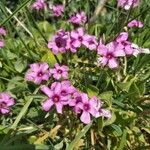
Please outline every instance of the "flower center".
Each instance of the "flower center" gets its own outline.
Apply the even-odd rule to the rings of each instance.
[[[57,47],[59,48],[64,47],[62,48],[66,47],[66,40],[60,37],[57,37],[55,40]]]
[[[83,40],[82,36],[80,36],[79,35],[78,40],[82,42]]]
[[[7,106],[5,102],[1,102],[0,104],[0,108],[6,108],[6,106]]]
[[[89,111],[90,110],[90,106],[87,102],[87,104],[84,104],[83,108],[85,111]]]
[[[57,73],[61,74],[62,72],[62,70],[60,69],[58,69]]]
[[[107,56],[108,59],[110,59],[114,56],[110,53],[108,53]]]
[[[54,103],[60,102],[59,101],[59,96],[58,95],[54,95],[52,99]]]
[[[61,93],[62,96],[66,96],[67,95],[67,91],[66,90],[62,90]]]
[[[77,103],[82,102],[82,100],[81,96],[77,96],[76,99],[76,104],[79,104]]]
[[[43,72],[38,72],[37,76],[40,77],[44,76],[43,75]]]
[[[90,40],[89,43],[90,45],[94,44],[94,41]]]

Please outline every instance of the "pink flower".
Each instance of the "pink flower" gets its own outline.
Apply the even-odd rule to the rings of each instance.
[[[133,28],[131,27],[136,27],[141,28],[145,25],[140,21],[136,20],[132,20],[132,21],[128,23],[128,27]]]
[[[100,100],[95,96],[94,96],[89,100],[92,101],[93,101],[93,106],[97,111],[96,115],[94,116],[97,118],[102,116],[107,118],[111,118],[111,114],[110,111],[103,108],[102,109],[103,102]]]
[[[0,35],[6,36],[7,32],[6,34],[6,30],[2,27],[0,27]]]
[[[47,6],[44,0],[38,0],[36,1],[32,4],[32,8],[39,11],[40,10],[42,10],[46,8]]]
[[[62,78],[67,79],[68,77],[68,73],[69,69],[68,66],[62,65],[61,67],[59,64],[55,64],[55,67],[52,69],[50,69],[50,73],[52,74],[54,78],[58,80]]]
[[[78,28],[77,30],[73,31],[71,31],[70,36],[72,40],[70,46],[71,44],[74,48],[78,48],[83,44],[84,40],[84,34],[85,36],[84,29],[82,28]]]
[[[82,93],[77,91],[72,95],[72,99],[70,99],[69,104],[69,106],[73,106],[73,108],[74,112],[78,114],[81,113],[81,110],[79,106],[78,106],[81,102],[82,104]]]
[[[116,58],[120,57],[125,56],[125,53],[123,49],[122,50],[122,45],[116,43],[116,42],[113,42],[109,43],[107,45],[101,44],[99,44],[98,49],[98,53],[101,57],[98,58],[98,63],[103,66],[108,65],[106,66],[110,66],[108,67],[112,69],[114,68],[117,68],[119,63],[118,64],[118,59]]]
[[[41,64],[35,63],[33,64],[32,65],[31,63],[30,68],[27,72],[25,76],[25,78],[27,81],[31,81],[35,83],[35,84],[39,84],[43,81],[48,81],[49,77],[50,77],[49,68],[48,64],[46,63]]]
[[[81,11],[83,12],[77,13],[73,16],[70,17],[69,22],[70,22],[74,24],[80,25],[86,22],[87,21],[87,17],[85,13],[86,12]]]
[[[14,105],[15,102],[13,98],[11,98],[11,96],[7,93],[3,92],[1,93],[0,94],[0,113],[2,114],[6,114],[10,112],[10,106]]]
[[[82,110],[82,114],[81,114],[80,118],[83,123],[88,124],[91,122],[91,115],[96,117],[97,113],[97,110],[93,106],[97,105],[95,103],[95,101],[89,100],[87,94],[83,93],[81,95],[82,99],[82,103],[78,103],[78,107]]]
[[[84,35],[83,45],[87,47],[87,48],[91,50],[95,50],[96,49],[98,44],[95,36],[89,35]]]
[[[43,110],[48,111],[50,110],[53,105],[55,105],[57,112],[62,114],[62,110],[63,106],[68,104],[68,101],[70,96],[68,92],[66,90],[65,93],[66,91],[65,95],[62,91],[65,89],[63,86],[60,82],[56,82],[52,85],[54,86],[50,88],[46,86],[42,86],[41,89],[41,91],[45,93],[48,97],[48,99],[47,100],[43,102],[42,106]]]
[[[121,32],[119,36],[116,38],[116,42],[119,44],[121,49],[123,49],[126,55],[132,55],[134,51],[134,50],[131,45],[132,43],[128,41],[128,33],[126,32]]]
[[[138,6],[140,2],[140,0],[118,0],[118,7],[121,7],[125,9],[125,10],[129,10],[132,6],[133,8]]]
[[[60,52],[62,53],[66,52],[66,51],[69,47],[69,33],[62,30],[59,30],[56,34],[56,36],[55,34],[50,42],[49,40],[48,46],[49,50],[50,48],[54,54],[56,54]]]
[[[52,9],[53,11],[54,16],[58,17],[61,16],[64,11],[64,6],[62,5],[53,5]]]
[[[0,40],[0,49],[4,47],[4,41]]]

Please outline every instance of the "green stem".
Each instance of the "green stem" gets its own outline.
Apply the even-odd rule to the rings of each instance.
[[[21,6],[20,6],[9,16],[1,23],[0,22],[0,26],[2,26],[6,23],[17,13],[28,4],[28,2],[32,1],[30,0],[26,0],[28,1],[23,2]]]

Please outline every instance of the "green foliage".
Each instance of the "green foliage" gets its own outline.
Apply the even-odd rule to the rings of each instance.
[[[33,12],[31,8],[32,0],[18,0],[15,5],[11,5],[13,1],[9,1],[11,6],[7,5],[6,0],[0,1],[0,26],[5,26],[8,31],[5,41],[5,47],[0,50],[0,91],[8,91],[16,100],[16,104],[12,109],[11,115],[1,116],[0,121],[0,145],[3,150],[18,150],[29,149],[42,150],[51,149],[74,150],[82,149],[87,150],[91,149],[100,150],[121,150],[125,149],[140,150],[149,150],[150,142],[150,62],[149,55],[142,54],[136,57],[130,57],[120,61],[120,67],[116,70],[112,70],[96,66],[96,57],[95,52],[82,48],[75,54],[68,53],[55,56],[47,47],[47,43],[54,33],[61,28],[69,31],[74,28],[67,21],[72,14],[78,11],[84,10],[88,16],[88,21],[93,16],[96,6],[98,6],[98,0],[73,0],[59,1],[53,0],[54,3],[62,2],[66,2],[65,12],[62,18],[58,19],[52,17],[49,10],[38,12]],[[24,81],[24,76],[30,64],[35,62],[47,62],[52,67],[58,62],[68,65],[70,70],[70,81],[80,90],[88,93],[89,97],[96,96],[105,102],[104,106],[110,109],[112,113],[111,119],[99,118],[93,120],[91,124],[85,126],[79,121],[78,117],[74,115],[72,111],[68,110],[61,116],[57,115],[53,109],[47,113],[43,112],[41,106],[42,101],[46,99],[39,90],[40,87]],[[130,29],[128,30],[131,41],[144,48],[150,48],[150,43],[149,39],[150,35],[150,16],[149,12],[150,4],[148,0],[143,0],[140,6],[134,9],[130,12],[117,8],[117,2],[113,0],[108,0],[101,13],[92,24],[88,22],[85,27],[88,33],[95,35],[99,38],[102,37],[105,43],[113,40],[117,36],[119,32],[126,31],[124,28],[129,20],[138,19],[144,22],[144,28],[138,29]],[[11,10],[12,14],[9,13],[7,7]],[[47,0],[50,4],[51,0]],[[19,19],[17,21],[15,17]]]

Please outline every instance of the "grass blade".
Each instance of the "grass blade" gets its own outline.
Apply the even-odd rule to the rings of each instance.
[[[124,146],[125,146],[126,142],[127,131],[125,129],[123,132],[123,135],[120,142],[119,146],[117,150],[123,150]]]
[[[92,124],[91,122],[90,124],[86,125],[79,133],[75,138],[69,145],[66,149],[67,150],[73,150],[74,146],[75,148],[76,143],[78,143],[81,138],[85,135],[90,128]]]
[[[21,4],[23,5],[21,5],[9,16],[1,23],[0,22],[0,26],[2,26],[6,23],[17,13],[28,4],[28,2],[32,1],[30,0],[26,0],[26,1]]]

